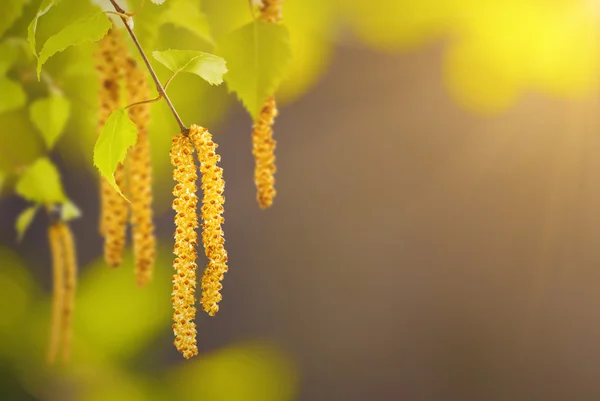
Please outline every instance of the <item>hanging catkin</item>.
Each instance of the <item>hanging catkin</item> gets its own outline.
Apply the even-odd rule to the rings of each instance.
[[[59,224],[55,223],[50,226],[48,230],[48,235],[51,254],[52,258],[53,278],[52,307],[50,338],[47,359],[48,363],[53,363],[56,358],[59,346],[61,330],[63,326],[62,323],[64,295],[65,263],[65,258],[61,238],[61,230]]]
[[[276,142],[273,138],[273,128],[274,120],[277,115],[277,110],[275,100],[273,94],[266,100],[253,126],[252,140],[255,163],[254,179],[257,190],[257,200],[260,208],[264,209],[271,206],[276,195],[274,175],[276,171],[275,158],[275,154]],[[259,19],[272,23],[277,23],[281,21],[283,0],[263,0],[259,10]]]
[[[53,292],[50,342],[47,360],[50,364],[55,360],[59,347],[62,347],[63,361],[69,361],[72,332],[72,319],[74,304],[77,269],[77,259],[73,236],[68,224],[61,222],[55,222],[50,227],[48,233],[53,265]]]
[[[174,252],[176,256],[173,267],[176,271],[173,277],[173,285],[172,302],[174,310],[173,318],[174,322],[173,329],[175,336],[174,344],[186,359],[198,354],[196,342],[196,326],[194,322],[196,312],[195,303],[196,272],[197,266],[196,262],[197,256],[196,247],[198,243],[198,238],[196,230],[198,226],[196,186],[197,174],[196,167],[193,156],[194,149],[192,144],[186,136],[179,134],[173,138],[171,153],[171,162],[174,167],[173,178],[177,183],[173,190],[174,200],[172,206],[176,213],[175,218],[176,230],[174,234],[175,239]]]
[[[125,47],[121,34],[113,27],[104,38],[99,41],[99,45],[96,68],[99,74],[100,81],[99,96],[100,109],[99,114],[99,132],[100,132],[111,112],[121,106],[120,91],[120,84],[123,78],[123,62],[125,54]],[[120,196],[110,185],[105,178],[101,178],[101,206],[100,231],[105,240],[104,255],[107,264],[112,267],[118,267],[122,262],[126,239],[126,231],[128,207],[127,201]],[[125,187],[125,170],[123,165],[119,163],[114,174],[117,185],[124,191]]]
[[[221,282],[228,269],[227,264],[227,253],[224,247],[223,231],[221,226],[224,222],[223,213],[225,200],[223,194],[224,189],[223,170],[216,165],[220,161],[220,157],[216,152],[217,145],[213,140],[207,129],[193,124],[189,131],[189,137],[194,143],[199,158],[203,194],[202,211],[202,234],[205,253],[208,259],[208,263],[201,280],[202,292],[201,303],[205,311],[212,316],[219,310],[218,302],[222,299],[220,292],[222,288]]]
[[[138,141],[128,155],[128,164],[131,211],[132,236],[135,259],[135,274],[138,285],[142,286],[151,280],[156,251],[156,239],[154,233],[152,206],[152,174],[150,160],[150,143],[148,131],[148,126],[150,118],[150,103],[144,103],[128,108],[130,119],[136,124],[138,131]],[[142,69],[138,68],[134,60],[129,59],[126,65],[126,86],[128,98],[128,103],[132,104],[149,99],[150,90],[146,79],[146,75]]]

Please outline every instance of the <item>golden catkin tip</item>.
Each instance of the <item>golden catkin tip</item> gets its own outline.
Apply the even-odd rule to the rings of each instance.
[[[196,312],[195,303],[196,271],[197,267],[196,262],[197,255],[196,251],[197,239],[196,227],[198,226],[196,186],[197,172],[193,156],[194,149],[192,144],[186,136],[180,134],[173,138],[170,157],[173,168],[173,178],[176,182],[173,191],[175,198],[173,202],[176,230],[174,235],[175,239],[174,253],[176,257],[173,265],[175,272],[173,280],[172,304],[174,309],[173,318],[173,329],[175,336],[174,344],[186,359],[198,354],[196,339],[196,327],[194,321]]]
[[[254,179],[257,190],[257,200],[260,208],[264,209],[271,206],[276,195],[274,175],[276,171],[275,156],[276,141],[273,138],[273,128],[274,120],[278,113],[273,95],[265,102],[255,123],[252,136],[253,152],[255,163]]]
[[[223,195],[225,183],[223,177],[223,170],[216,165],[220,161],[220,157],[216,152],[217,144],[213,141],[210,133],[206,129],[193,124],[190,128],[189,137],[193,142],[197,152],[200,166],[203,195],[202,208],[202,240],[206,255],[209,261],[201,279],[202,294],[200,302],[207,313],[212,316],[219,310],[218,302],[222,299],[220,292],[222,286],[221,282],[228,269],[227,264],[227,253],[224,247],[223,231],[221,226],[224,221],[223,215],[225,199]]]

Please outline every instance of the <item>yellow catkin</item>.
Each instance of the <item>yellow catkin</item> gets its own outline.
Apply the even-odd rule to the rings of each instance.
[[[153,223],[152,200],[152,175],[150,159],[150,143],[148,129],[150,118],[150,104],[146,103],[128,108],[130,118],[136,125],[138,129],[138,139],[137,143],[130,152],[128,158],[131,211],[132,236],[135,259],[135,272],[137,284],[141,286],[151,281],[156,252],[155,228]],[[135,60],[129,59],[126,68],[126,85],[129,104],[149,99],[150,92],[144,71],[136,66]]]
[[[257,191],[257,200],[260,208],[264,209],[271,206],[276,195],[274,175],[276,171],[275,158],[275,153],[276,142],[273,138],[273,128],[274,120],[277,115],[277,110],[274,96],[270,96],[265,102],[254,124],[252,137],[253,149],[253,153],[255,160],[255,167],[254,178]],[[282,10],[283,0],[263,0],[259,8],[259,19],[272,23],[279,23],[282,19]]]
[[[59,224],[52,224],[49,228],[48,235],[52,259],[53,273],[53,284],[52,307],[51,325],[49,346],[47,358],[48,363],[53,363],[56,358],[59,346],[62,325],[64,294],[65,264],[65,258],[61,238],[61,230]]]
[[[175,336],[174,344],[186,359],[198,354],[196,339],[196,326],[194,322],[196,313],[195,302],[196,272],[197,266],[196,262],[197,256],[196,247],[198,243],[198,236],[196,230],[198,226],[196,185],[197,175],[196,167],[193,156],[194,149],[192,144],[186,136],[180,134],[173,138],[171,153],[171,162],[174,167],[173,178],[177,183],[173,190],[174,200],[172,206],[176,213],[175,218],[176,230],[174,234],[175,239],[174,252],[176,256],[173,267],[176,271],[173,277],[173,283],[172,302],[174,310],[173,318],[174,322],[173,329]]]
[[[98,72],[100,81],[99,90],[99,115],[98,119],[100,132],[111,112],[121,106],[120,91],[120,83],[123,78],[123,62],[126,50],[122,37],[118,30],[112,28],[100,42],[96,58],[96,68]],[[101,203],[100,232],[105,237],[104,256],[106,261],[112,268],[121,265],[125,245],[128,204],[110,185],[106,179],[101,178]],[[125,190],[125,169],[120,163],[115,172],[115,180],[122,190]]]
[[[253,153],[255,160],[255,167],[254,178],[257,191],[257,199],[259,206],[263,209],[270,207],[276,194],[274,185],[275,181],[274,175],[276,171],[275,158],[275,154],[276,142],[273,138],[273,129],[274,119],[278,114],[275,101],[272,95],[267,100],[262,108],[258,117],[254,125],[254,130],[252,135]]]
[[[189,137],[194,143],[199,158],[203,194],[202,211],[202,231],[203,243],[208,263],[201,280],[202,292],[201,303],[205,311],[212,316],[219,310],[218,304],[222,297],[220,293],[222,286],[221,282],[228,269],[227,264],[227,253],[224,247],[224,240],[222,226],[224,220],[223,215],[225,200],[223,194],[224,189],[223,170],[216,165],[220,161],[220,157],[216,152],[217,145],[213,140],[207,129],[196,125],[191,125],[189,133]]]
[[[68,361],[70,357],[72,330],[72,319],[74,307],[77,270],[77,255],[72,232],[69,226],[64,223],[59,223],[60,232],[62,245],[64,253],[64,268],[65,272],[64,289],[62,308],[61,339],[63,360]]]

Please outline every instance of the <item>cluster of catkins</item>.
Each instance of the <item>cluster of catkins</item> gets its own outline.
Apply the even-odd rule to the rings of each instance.
[[[201,280],[202,295],[200,301],[204,310],[212,316],[219,310],[218,303],[222,298],[220,291],[222,287],[221,283],[227,270],[227,253],[224,247],[224,240],[222,226],[224,219],[222,215],[225,200],[223,194],[224,189],[223,170],[217,164],[221,158],[216,152],[217,144],[213,141],[210,133],[203,127],[192,125],[188,132],[178,134],[173,139],[171,151],[171,161],[174,167],[173,178],[177,182],[173,191],[176,229],[174,251],[176,258],[174,262],[173,291],[172,303],[175,311],[173,316],[174,322],[175,345],[185,358],[190,358],[198,353],[196,341],[196,327],[194,322],[196,310],[195,306],[196,268],[198,237],[196,231],[198,225],[196,183],[198,177],[196,164],[193,155],[196,150],[200,168],[203,197],[201,210],[202,216],[202,241],[208,261]]]
[[[143,103],[128,108],[129,116],[138,128],[138,141],[129,153],[125,162],[118,165],[114,174],[117,185],[130,199],[130,204],[114,190],[105,178],[101,178],[101,203],[100,232],[104,239],[104,256],[108,266],[117,267],[122,263],[126,242],[126,235],[128,219],[131,225],[135,264],[135,274],[138,285],[142,286],[150,281],[156,253],[156,242],[152,217],[152,177],[150,159],[150,144],[148,130],[150,116],[149,103]],[[145,71],[137,67],[136,62],[128,54],[123,38],[119,31],[113,28],[99,43],[96,68],[99,74],[100,82],[99,96],[100,108],[98,124],[101,130],[112,111],[121,107],[126,103],[131,104],[147,100],[150,93]],[[126,99],[121,99],[124,92]]]
[[[70,351],[72,318],[74,303],[77,269],[77,259],[73,236],[70,227],[64,222],[58,221],[51,224],[48,231],[48,235],[53,266],[53,291],[50,341],[47,359],[49,363],[53,363],[60,347],[62,346],[62,354],[64,362],[69,359]]]

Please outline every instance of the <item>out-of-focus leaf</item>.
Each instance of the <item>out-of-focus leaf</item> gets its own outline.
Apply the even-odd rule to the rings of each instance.
[[[53,6],[61,2],[63,0],[43,0],[39,7],[37,12],[34,18],[28,26],[28,30],[27,38],[31,52],[37,57],[36,39],[35,35],[36,35],[38,21],[40,17],[47,13]]]
[[[164,51],[154,51],[153,56],[155,59],[168,68],[176,75],[181,72],[186,72],[196,74],[208,82],[212,85],[220,85],[223,81],[223,75],[227,72],[226,61],[222,58],[211,54],[198,51],[169,49]]]
[[[82,215],[81,211],[74,203],[69,200],[64,203],[63,203],[61,211],[61,220],[66,221],[70,221],[78,218]]]
[[[69,101],[60,93],[52,93],[49,97],[36,100],[30,106],[30,117],[35,126],[40,130],[48,148],[52,149],[57,140],[62,133],[69,117],[71,105]]]
[[[285,77],[292,60],[291,46],[288,32],[286,26],[259,21],[255,21],[227,35],[219,45],[217,53],[223,56],[227,60],[229,73],[224,77],[230,91],[235,91],[242,102],[252,117],[256,118],[265,100],[275,92],[280,83]]]
[[[2,192],[3,186],[6,179],[7,174],[2,170],[0,170],[0,193]]]
[[[62,186],[59,172],[52,162],[46,158],[40,158],[31,166],[27,169],[19,179],[15,188],[16,193],[25,199],[37,203],[46,205],[65,202],[66,198]]]
[[[17,49],[13,46],[7,41],[3,41],[5,42],[0,43],[0,75],[2,76],[6,74],[6,73],[14,64],[17,61],[18,55]]]
[[[43,64],[53,55],[64,50],[69,47],[89,42],[94,42],[101,39],[107,33],[111,26],[111,23],[105,12],[100,12],[79,19],[66,26],[56,34],[52,36],[47,40],[42,49],[39,56],[37,68],[37,74],[39,79]]]
[[[27,100],[25,92],[20,84],[8,78],[4,77],[0,77],[0,113],[4,113],[18,109],[24,106]]]
[[[102,259],[83,269],[76,301],[75,324],[75,335],[79,338],[84,339],[90,346],[108,356],[127,360],[143,349],[154,339],[162,333],[171,332],[170,327],[171,306],[170,302],[172,262],[171,253],[167,248],[159,248],[153,281],[144,287],[138,287],[135,282],[133,258],[130,252],[126,253],[123,263],[118,269],[110,269]]]
[[[138,130],[135,124],[133,123],[124,109],[119,109],[112,112],[105,124],[94,148],[94,165],[98,168],[100,172],[110,183],[119,194],[124,197],[114,178],[114,173],[118,164],[124,161],[128,148],[134,145],[137,141]]]
[[[25,2],[22,0],[3,0],[0,6],[0,37],[6,32],[21,15]]]
[[[281,351],[265,344],[242,344],[234,347],[223,349],[208,355],[204,355],[190,361],[174,371],[168,376],[167,382],[175,395],[173,399],[198,399],[216,401],[288,401],[293,399],[296,391],[297,379],[295,370],[290,360]]]
[[[199,38],[204,40],[212,44],[213,40],[210,31],[210,27],[206,15],[201,12],[200,5],[197,0],[170,0],[168,4],[168,8],[161,14],[160,25],[169,23],[188,30],[195,34]]]
[[[159,5],[163,4],[165,0],[151,0],[152,2],[153,3]]]
[[[17,218],[15,227],[17,234],[17,241],[21,242],[27,230],[31,224],[40,206],[36,206],[32,206],[28,208],[21,212]]]

